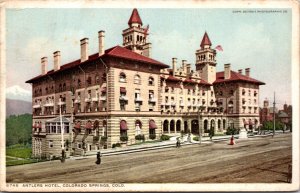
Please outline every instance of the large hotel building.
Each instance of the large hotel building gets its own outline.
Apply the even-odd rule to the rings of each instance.
[[[173,135],[178,135],[182,132],[198,135],[200,127],[203,137],[213,130],[217,133],[224,133],[228,127],[255,130],[259,124],[259,86],[265,84],[250,77],[250,68],[236,72],[231,70],[231,64],[225,64],[223,72],[216,72],[216,50],[212,48],[212,44],[207,33],[203,36],[199,49],[195,51],[195,70],[192,70],[191,64],[184,60],[180,62],[175,58],[170,59],[170,66],[151,58],[151,44],[148,40],[148,28],[144,27],[138,11],[134,9],[128,22],[128,28],[122,31],[123,45],[105,49],[105,31],[99,31],[99,52],[89,56],[88,49],[89,41],[87,37],[80,41],[81,55],[80,59],[61,66],[61,56],[59,51],[54,52],[54,69],[47,72],[48,58],[44,56],[41,60],[41,74],[27,81],[32,85],[33,130],[32,135],[32,148],[33,156],[41,156],[60,155],[63,143],[67,154],[83,154],[83,152],[98,150],[101,139],[105,139],[104,148],[111,148],[113,144],[120,143],[135,144],[136,136],[142,134],[146,140],[158,139],[162,134]],[[60,126],[63,125],[63,132]]]

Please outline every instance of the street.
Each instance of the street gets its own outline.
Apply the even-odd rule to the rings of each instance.
[[[270,136],[236,140],[236,145],[228,145],[229,141],[223,141],[212,143],[199,144],[184,146],[180,148],[171,148],[118,155],[106,156],[102,157],[101,165],[95,165],[96,156],[86,158],[79,160],[66,160],[65,164],[59,161],[45,162],[11,167],[7,167],[7,182],[14,183],[24,183],[28,182],[33,183],[286,183],[286,178],[288,166],[292,161],[292,138],[291,133],[277,135],[273,138]]]

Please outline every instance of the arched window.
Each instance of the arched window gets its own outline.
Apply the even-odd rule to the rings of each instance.
[[[218,123],[218,130],[221,131],[221,120],[219,118]]]
[[[134,77],[134,83],[137,84],[141,84],[141,79],[139,75],[137,73]]]
[[[121,72],[119,76],[119,81],[122,82],[126,82],[126,76],[124,72]]]
[[[148,85],[152,85],[150,86],[154,85],[154,78],[153,77],[149,77],[148,81]]]

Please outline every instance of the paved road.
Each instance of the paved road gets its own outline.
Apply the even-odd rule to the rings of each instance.
[[[233,146],[227,145],[228,141],[223,141],[215,143],[209,144],[183,146],[179,149],[173,148],[164,149],[127,154],[102,157],[102,162],[100,166],[95,164],[95,157],[79,160],[68,160],[63,164],[58,161],[46,162],[34,164],[10,167],[7,168],[7,182],[37,182],[44,183],[48,182],[73,183],[98,183],[102,182],[135,183],[212,183],[226,182],[230,183],[235,182],[264,183],[272,182],[275,183],[281,183],[286,181],[287,166],[292,160],[291,134],[282,134],[274,137],[254,138],[243,140],[237,140],[237,144]]]

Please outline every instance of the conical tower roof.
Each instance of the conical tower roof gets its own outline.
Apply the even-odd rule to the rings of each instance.
[[[136,8],[134,8],[132,12],[131,16],[128,22],[128,25],[131,25],[133,23],[137,23],[141,25],[142,25],[142,21]]]
[[[202,48],[206,45],[212,46],[210,45],[212,45],[207,33],[206,31],[201,42],[200,47]]]

